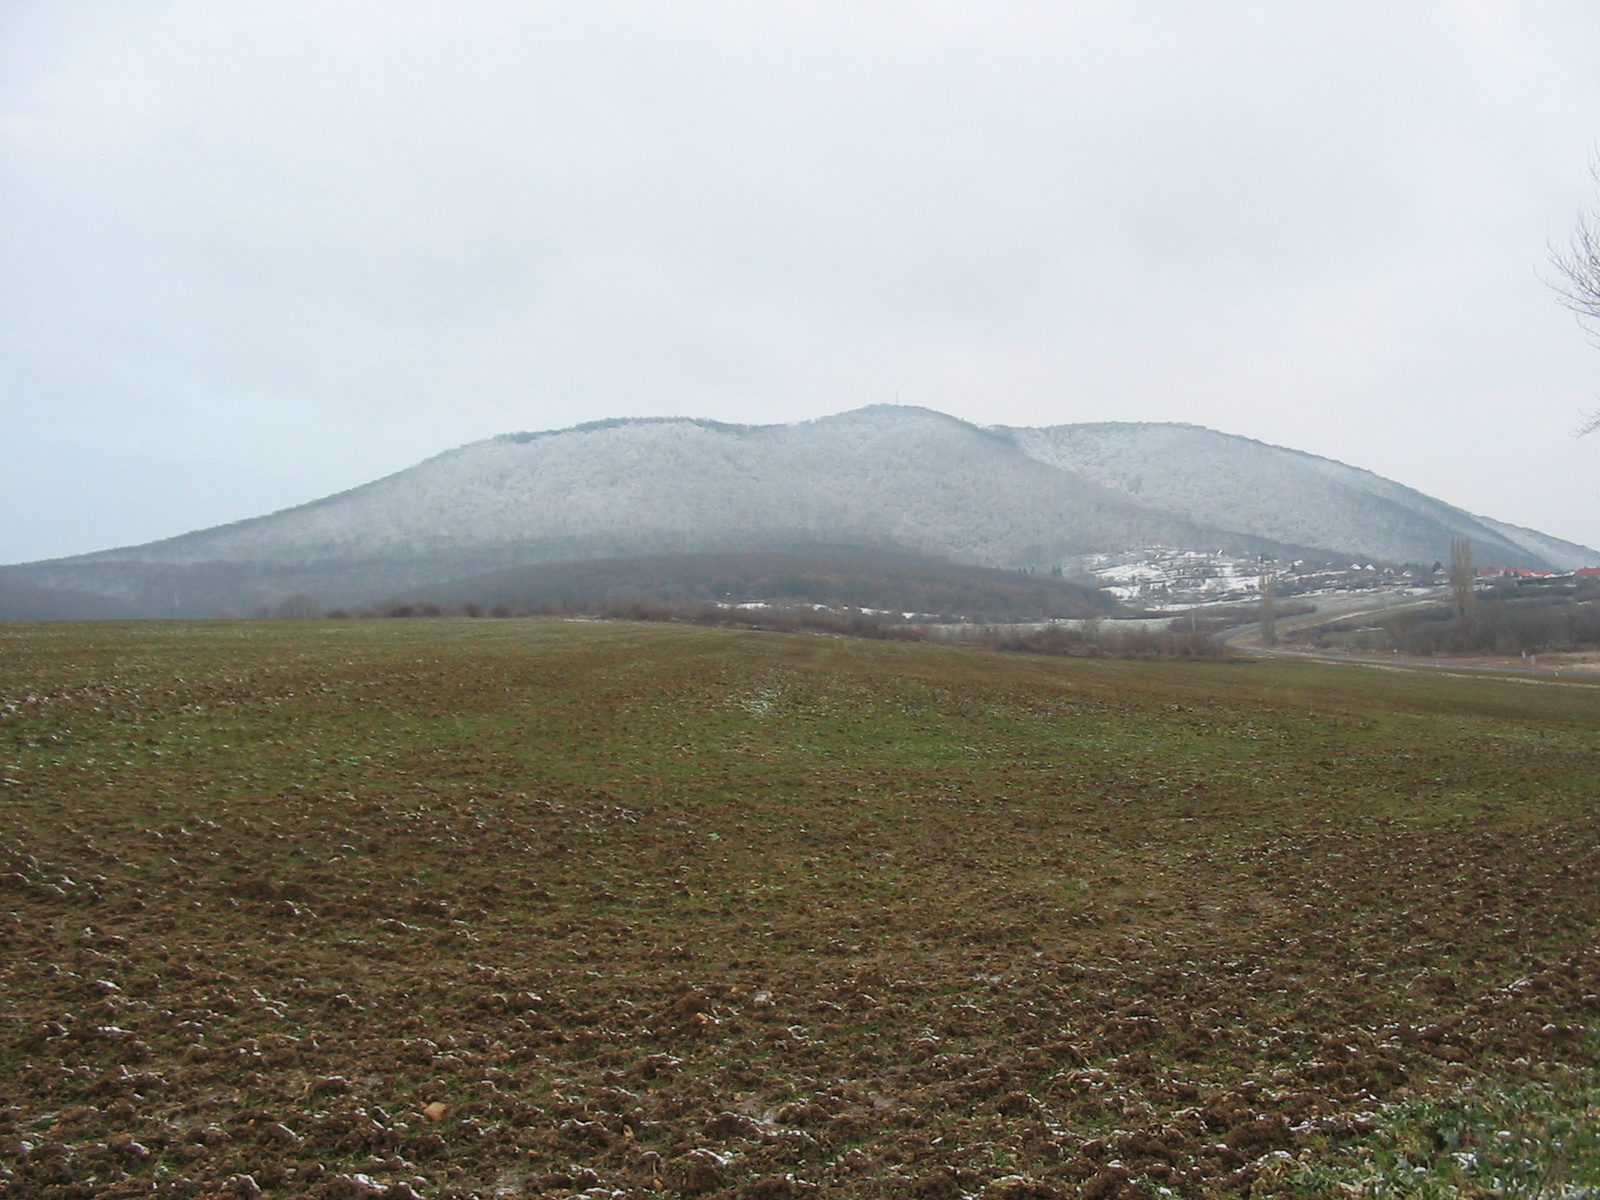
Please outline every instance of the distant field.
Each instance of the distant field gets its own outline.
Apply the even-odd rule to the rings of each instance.
[[[1420,1122],[1426,1170],[1456,1170],[1438,1106],[1472,1094],[1562,1095],[1587,1084],[1600,1042],[1600,685],[1433,676],[1289,662],[1161,664],[1036,657],[917,645],[655,625],[453,620],[0,625],[0,1165],[0,1193],[22,1196],[439,1196],[1070,1197],[1350,1194],[1367,1162],[1392,1163],[1393,1120]]]

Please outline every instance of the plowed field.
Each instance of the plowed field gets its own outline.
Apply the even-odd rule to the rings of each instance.
[[[656,1196],[1120,1197],[1276,1194],[1405,1096],[1521,1085],[1594,1064],[1600,1015],[1600,686],[1434,677],[1308,663],[1162,664],[1070,660],[807,636],[573,622],[460,620],[0,626],[0,1193],[21,1196]]]

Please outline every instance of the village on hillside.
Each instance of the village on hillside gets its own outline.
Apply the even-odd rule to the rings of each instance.
[[[1118,553],[1089,555],[1080,560],[1079,570],[1122,603],[1152,611],[1181,611],[1202,605],[1249,600],[1259,596],[1263,571],[1273,572],[1275,593],[1280,597],[1357,592],[1425,593],[1448,582],[1448,567],[1442,563],[1401,565],[1353,561],[1346,565],[1297,561],[1278,563],[1218,552],[1147,545]],[[1476,572],[1480,585],[1500,581],[1547,581],[1600,578],[1600,567],[1588,567],[1569,572],[1503,567],[1481,567]]]
[[[1112,554],[1086,555],[1079,568],[1120,602],[1155,611],[1181,611],[1198,606],[1251,599],[1259,595],[1263,570],[1272,570],[1278,596],[1357,591],[1416,591],[1419,595],[1445,582],[1447,572],[1443,564],[1397,566],[1390,564],[1352,562],[1347,565],[1314,564],[1301,560],[1283,564],[1266,563],[1255,557],[1227,555],[1219,552],[1149,546]]]

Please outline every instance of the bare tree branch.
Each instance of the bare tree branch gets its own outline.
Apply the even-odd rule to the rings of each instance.
[[[1553,284],[1562,304],[1575,314],[1593,338],[1600,335],[1600,283],[1600,221],[1593,216],[1584,216],[1569,245],[1564,248],[1551,248],[1550,261],[1562,278]]]
[[[1556,292],[1562,304],[1572,312],[1595,345],[1600,346],[1600,210],[1581,216],[1576,230],[1567,247],[1550,247],[1549,260],[1559,275],[1559,279],[1546,281]],[[1600,429],[1600,408],[1584,415],[1573,436],[1583,436]],[[1590,170],[1600,198],[1600,153],[1591,159]]]

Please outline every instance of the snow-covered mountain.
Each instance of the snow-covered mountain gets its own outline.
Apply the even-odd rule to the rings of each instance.
[[[1396,562],[1447,561],[1450,537],[1463,536],[1474,541],[1479,562],[1501,565],[1535,565],[1563,571],[1597,564],[1595,550],[1519,527],[1475,516],[1370,472],[1340,462],[1188,424],[1098,423],[1006,430],[1029,456],[1103,485],[1142,506],[1185,515],[1197,523],[1250,532],[1261,537]]]
[[[1513,544],[1544,560],[1551,569],[1564,572],[1600,565],[1597,561],[1600,557],[1595,551],[1585,546],[1549,536],[1534,530],[1493,520],[1486,517],[1476,517],[1478,522],[1496,532]]]
[[[344,606],[522,564],[661,554],[869,548],[988,567],[1048,569],[1087,553],[1152,544],[1300,557],[1340,555],[1428,563],[1447,556],[1451,536],[1472,537],[1480,563],[1543,567],[1600,562],[1594,551],[1476,517],[1353,467],[1189,425],[1084,425],[1034,429],[982,428],[924,408],[877,406],[794,425],[738,426],[688,419],[614,420],[551,432],[505,435],[452,450],[382,480],[282,512],[140,546],[0,569],[0,582],[107,597],[147,615],[199,615],[248,609],[298,591]]]

